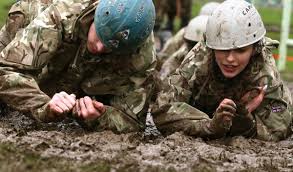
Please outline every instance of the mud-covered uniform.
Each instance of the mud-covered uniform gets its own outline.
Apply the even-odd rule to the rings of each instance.
[[[277,141],[286,138],[292,132],[290,127],[292,123],[292,104],[291,95],[288,89],[284,84],[276,67],[275,62],[272,56],[271,49],[277,45],[276,41],[267,38],[262,40],[262,45],[259,49],[257,54],[251,58],[251,60],[247,67],[235,78],[231,79],[226,79],[222,74],[218,66],[215,61],[214,53],[211,49],[207,48],[204,41],[200,42],[190,51],[174,74],[168,78],[168,82],[158,96],[157,101],[158,109],[153,111],[154,120],[159,130],[165,133],[171,133],[177,131],[184,131],[186,134],[201,137],[214,138],[223,137],[212,134],[206,124],[212,120],[215,111],[223,99],[227,98],[233,100],[237,106],[237,111],[233,119],[231,128],[226,134],[231,136],[240,135],[248,137],[254,137],[265,140]],[[268,84],[268,88],[262,102],[258,108],[252,112],[253,121],[244,118],[248,112],[240,101],[243,96],[250,91],[251,99],[258,95],[258,92],[253,94],[253,91]]]
[[[148,98],[151,93],[152,87],[151,77],[156,60],[152,34],[139,49],[134,54],[122,55],[114,52],[110,54],[97,56],[90,53],[86,48],[87,38],[87,34],[94,18],[94,13],[99,1],[85,0],[55,0],[51,1],[27,0],[23,0],[13,5],[10,11],[6,24],[1,30],[1,36],[2,50],[0,54],[0,100],[10,106],[18,110],[26,113],[41,121],[50,121],[55,120],[48,117],[48,102],[52,99],[49,97],[61,91],[64,91],[70,94],[74,93],[78,98],[87,95],[92,97],[106,105],[106,112],[95,123],[98,129],[109,129],[120,132],[125,132],[137,130],[143,125],[143,119],[146,115]]]

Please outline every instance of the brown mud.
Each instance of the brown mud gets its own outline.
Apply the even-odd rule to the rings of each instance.
[[[293,171],[293,136],[283,141],[276,143],[238,137],[217,140],[207,141],[197,138],[186,136],[180,133],[176,133],[161,139],[150,142],[144,141],[141,133],[134,133],[117,135],[109,131],[99,132],[89,132],[84,130],[76,123],[68,119],[62,123],[52,124],[40,124],[17,112],[3,112],[0,116],[0,171],[10,172],[19,171],[65,171],[112,171],[201,171]],[[293,92],[293,83],[289,82],[291,90]]]

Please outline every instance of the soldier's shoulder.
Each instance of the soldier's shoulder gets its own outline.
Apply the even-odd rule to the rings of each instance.
[[[202,42],[197,43],[192,49],[185,57],[183,61],[180,66],[180,71],[184,73],[189,73],[190,75],[193,73],[198,73],[203,74],[208,72],[209,68],[208,68],[210,60],[211,59],[213,55],[211,50],[206,46],[204,41],[200,41]]]
[[[204,62],[208,61],[209,57],[210,59],[212,55],[213,55],[211,50],[207,47],[205,41],[201,41],[197,43],[189,52],[186,56],[185,60],[190,59],[187,61],[200,62]]]

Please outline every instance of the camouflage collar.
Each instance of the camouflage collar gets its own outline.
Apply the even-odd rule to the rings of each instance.
[[[99,0],[92,0],[90,5],[84,10],[82,12],[78,17],[73,25],[74,31],[72,36],[72,40],[76,40],[79,39],[83,40],[87,40],[87,36],[90,26],[94,20],[94,16],[95,10],[98,4],[99,4]]]

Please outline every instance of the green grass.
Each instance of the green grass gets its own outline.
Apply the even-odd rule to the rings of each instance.
[[[286,65],[287,70],[288,68],[288,71],[293,72],[293,62],[287,62]]]
[[[2,26],[5,22],[6,17],[7,19],[7,15],[9,8],[14,1],[15,3],[15,0],[0,0],[0,26]]]
[[[281,9],[275,8],[260,8],[259,6],[258,10],[262,18],[264,23],[266,24],[270,24],[277,25],[281,27],[282,15],[282,9],[280,8]],[[291,17],[291,29],[293,32],[292,28],[293,30],[293,17]]]

